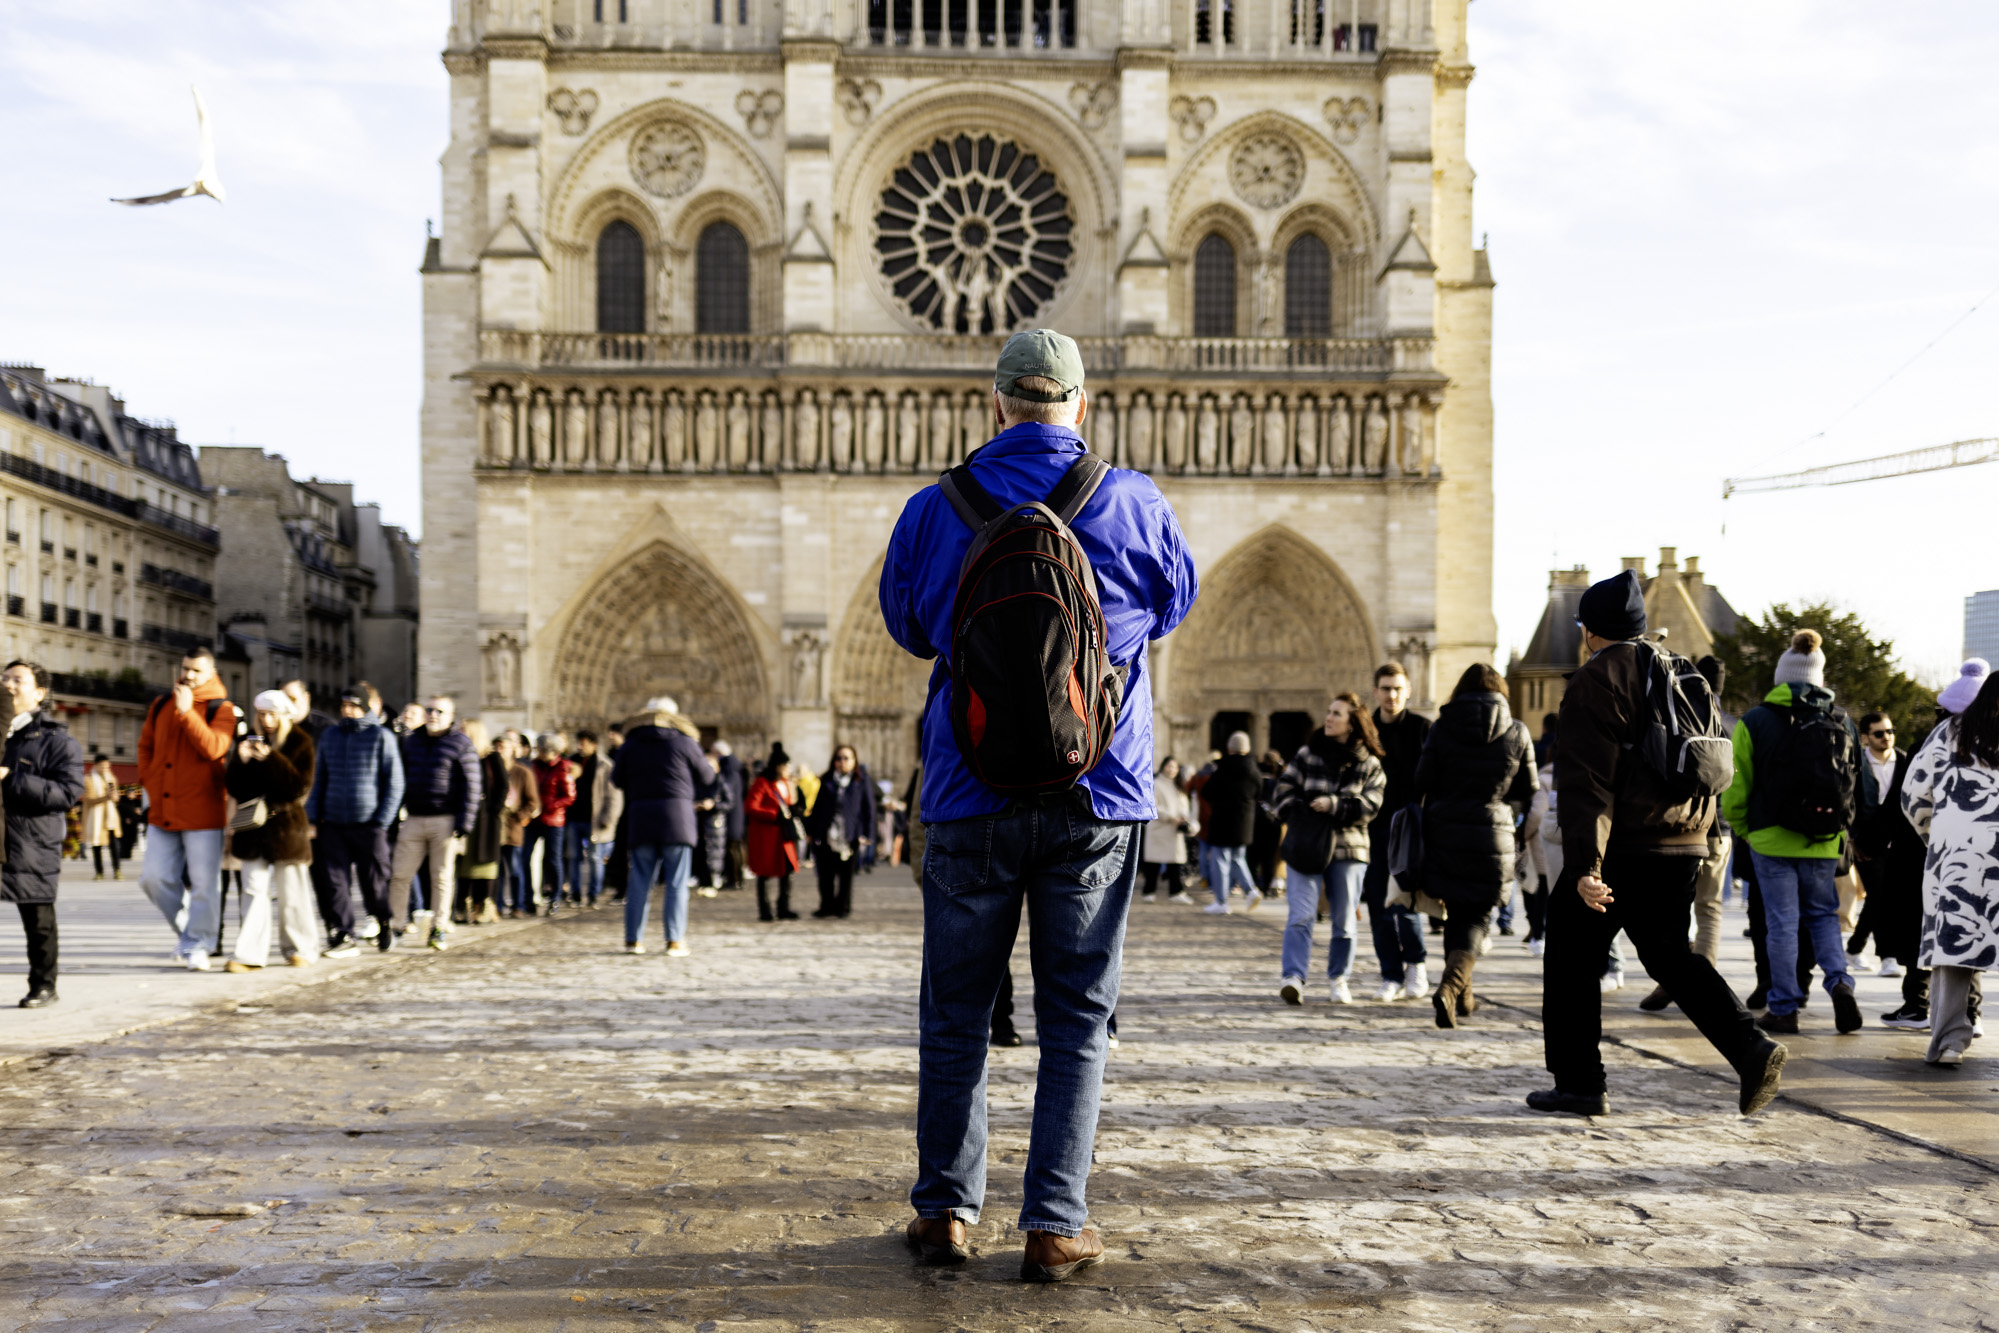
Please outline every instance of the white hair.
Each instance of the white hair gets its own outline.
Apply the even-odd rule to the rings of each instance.
[[[1227,738],[1227,750],[1229,754],[1248,755],[1251,751],[1251,740],[1246,732],[1236,731]]]
[[[655,714],[663,712],[670,713],[679,713],[679,708],[676,700],[672,696],[663,695],[653,697],[646,702],[643,711]]]
[[[715,753],[722,756],[728,756],[732,754],[732,746],[726,740],[718,739],[713,742],[713,748]]]

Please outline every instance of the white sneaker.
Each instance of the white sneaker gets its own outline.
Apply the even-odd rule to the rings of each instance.
[[[170,956],[170,966],[185,969],[188,963],[188,952],[177,948]]]
[[[1172,903],[1189,904],[1194,900],[1185,892],[1178,892],[1168,896],[1167,901]]]
[[[1230,914],[1231,909],[1227,903],[1214,902],[1209,904],[1203,908],[1205,913],[1225,915]]]
[[[645,946],[641,943],[631,943],[624,946],[624,952],[628,955],[643,955],[646,951]]]
[[[1982,1018],[1974,1022],[1972,1029],[1972,1036],[1975,1038],[1982,1038],[1985,1034]]]
[[[443,951],[449,949],[449,943],[443,931],[437,928],[432,928],[427,941],[428,948],[438,951]]]
[[[1600,979],[1600,992],[1606,994],[1621,990],[1625,984],[1625,973],[1619,969],[1604,974]]]
[[[713,887],[707,886],[703,886],[697,890],[698,896],[709,899],[715,898],[718,894],[718,890]]]
[[[1405,965],[1405,978],[1402,988],[1405,995],[1412,997],[1426,995],[1430,989],[1426,961]]]
[[[1536,938],[1528,944],[1529,954],[1535,958],[1543,958],[1545,951],[1545,938]]]
[[[1494,936],[1493,932],[1488,931],[1481,939],[1476,951],[1476,956],[1485,956],[1491,949]]]
[[[1285,976],[1280,987],[1280,998],[1288,1005],[1301,1006],[1303,1002],[1304,984],[1302,977]]]
[[[692,952],[685,942],[675,941],[668,944],[666,955],[672,957],[682,957],[687,956]]]
[[[371,916],[364,916],[360,922],[355,933],[358,939],[371,940],[378,938],[380,927],[378,920]]]
[[[1403,998],[1404,992],[1402,985],[1391,981],[1382,981],[1375,996],[1377,1002],[1394,1002]]]
[[[1894,978],[1902,975],[1902,970],[1898,962],[1894,958],[1882,959],[1878,975],[1884,978]]]
[[[1336,1004],[1349,1004],[1353,1003],[1349,982],[1345,977],[1331,980],[1329,988],[1331,1001]]]
[[[1872,970],[1867,966],[1864,954],[1848,952],[1846,958],[1849,973],[1857,974]]]
[[[1940,1067],[1956,1068],[1960,1067],[1965,1053],[1956,1049],[1946,1049],[1934,1060],[1927,1063]]]
[[[210,970],[210,960],[207,952],[199,949],[190,951],[187,955],[185,965],[188,970],[203,972]]]
[[[1260,890],[1252,889],[1247,896],[1244,908],[1244,912],[1254,912],[1263,900],[1264,895]]]

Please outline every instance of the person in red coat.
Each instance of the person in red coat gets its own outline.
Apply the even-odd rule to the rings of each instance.
[[[756,877],[759,917],[762,921],[799,919],[790,906],[791,875],[800,866],[795,817],[798,794],[790,779],[792,761],[778,741],[745,797],[744,809],[747,820],[747,857],[751,873]],[[777,900],[774,914],[768,894],[768,881],[777,880]]]
[[[569,842],[565,831],[567,810],[577,799],[576,780],[581,767],[563,755],[562,737],[553,732],[544,734],[537,743],[537,757],[529,766],[536,784],[539,801],[539,814],[527,824],[520,862],[522,872],[530,881],[537,844],[543,849],[543,873],[541,888],[548,915],[554,915],[563,897],[564,886],[573,878],[574,859],[565,855]],[[531,908],[533,899],[524,895],[524,902]]]

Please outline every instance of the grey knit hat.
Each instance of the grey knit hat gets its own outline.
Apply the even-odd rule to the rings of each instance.
[[[1774,674],[1774,684],[1810,685],[1823,687],[1825,659],[1821,646],[1822,638],[1815,630],[1805,629],[1797,631],[1790,647],[1778,660]]]

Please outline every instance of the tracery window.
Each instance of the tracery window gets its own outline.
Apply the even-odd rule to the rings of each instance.
[[[750,331],[750,279],[748,243],[739,229],[728,222],[714,222],[702,231],[697,243],[696,288],[696,329],[701,333],[746,333]]]
[[[1194,307],[1193,332],[1196,337],[1236,337],[1237,298],[1236,293],[1236,254],[1232,245],[1220,234],[1211,233],[1201,241],[1196,250],[1194,265],[1193,302]]]
[[[1287,249],[1285,264],[1285,336],[1291,338],[1324,338],[1332,336],[1331,256],[1327,246],[1317,234],[1305,233],[1296,238]]]
[[[597,248],[597,327],[599,332],[614,333],[644,332],[645,328],[646,285],[644,243],[637,229],[628,222],[618,220],[610,223],[600,233]]]
[[[893,295],[917,320],[948,334],[994,334],[1026,324],[1051,300],[1068,275],[1073,254],[1071,202],[1038,156],[1003,138],[991,134],[940,139],[915,153],[884,188],[875,220],[877,261]]]

